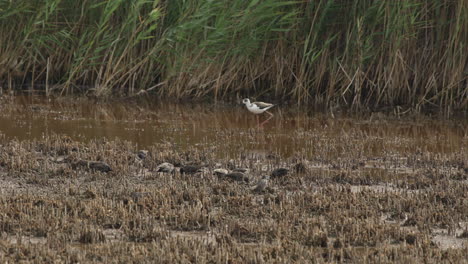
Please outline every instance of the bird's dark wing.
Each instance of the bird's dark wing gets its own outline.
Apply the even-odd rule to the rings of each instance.
[[[273,105],[273,104],[262,102],[254,102],[253,104],[257,105],[260,109],[269,108],[267,107],[272,107]]]

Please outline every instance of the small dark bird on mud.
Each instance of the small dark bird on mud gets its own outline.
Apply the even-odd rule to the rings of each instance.
[[[235,172],[239,172],[244,173],[244,174],[249,172],[249,169],[247,168],[235,168],[231,171]]]
[[[243,181],[248,183],[250,180],[248,176],[244,173],[243,172],[235,171],[229,172],[228,170],[224,169],[215,169],[214,172],[214,174],[220,178],[228,178],[235,181]]]
[[[106,163],[104,162],[90,162],[89,165],[90,169],[97,171],[105,172],[106,173],[112,171],[111,167]]]
[[[170,163],[166,162],[163,163],[157,166],[156,171],[157,172],[172,173],[174,170],[174,165]]]
[[[142,159],[142,160],[146,158],[148,154],[148,151],[146,150],[139,150],[137,154],[138,158]]]
[[[282,177],[287,175],[289,171],[289,169],[285,168],[280,168],[273,170],[271,174],[271,178],[273,178]]]
[[[268,186],[269,181],[270,177],[268,176],[263,176],[261,180],[258,182],[256,186],[253,190],[255,192],[261,192],[265,191],[265,190]]]
[[[218,168],[219,169],[215,169],[213,172],[213,174],[219,177],[224,176],[230,172],[226,169]]]
[[[180,169],[180,173],[183,174],[195,174],[201,172],[202,172],[201,168],[200,166],[190,165],[185,165]]]
[[[248,183],[249,181],[249,177],[243,173],[241,172],[232,172],[225,175],[225,176],[230,179],[236,181],[243,181]]]
[[[94,161],[80,160],[75,163],[72,164],[72,168],[75,169],[76,169],[79,167],[81,167],[89,170],[98,171],[106,173],[107,173],[113,170],[112,169],[106,162]]]
[[[300,162],[296,164],[295,164],[293,168],[294,172],[299,174],[304,173],[308,172],[307,171],[307,168],[305,164],[301,162]]]
[[[130,197],[132,198],[134,202],[138,202],[141,199],[145,197],[147,197],[151,195],[151,193],[149,192],[132,192],[131,194],[130,192]]]

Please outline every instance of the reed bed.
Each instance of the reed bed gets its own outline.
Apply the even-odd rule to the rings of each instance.
[[[402,107],[418,110],[434,108],[444,112],[468,109],[468,4],[465,0],[361,1],[285,1],[275,0],[253,1],[169,1],[149,0],[121,1],[21,0],[17,1],[0,1],[0,84],[2,90],[18,88],[37,90],[58,94],[82,93],[100,97],[152,94],[159,96],[181,98],[207,98],[218,100],[247,96],[334,108],[373,109]]]

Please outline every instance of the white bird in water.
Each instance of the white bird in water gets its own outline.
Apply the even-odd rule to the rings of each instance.
[[[250,99],[246,98],[241,101],[244,103],[249,111],[255,114],[261,114],[265,112],[269,114],[271,116],[270,117],[259,125],[260,126],[261,126],[270,120],[274,115],[271,113],[266,110],[268,110],[274,106],[273,104],[262,102],[250,102]],[[258,115],[257,117],[257,125],[258,123]]]

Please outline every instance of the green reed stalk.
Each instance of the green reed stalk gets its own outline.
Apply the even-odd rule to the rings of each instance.
[[[242,0],[196,1],[105,0],[97,1],[48,0],[44,1],[24,0],[13,1],[0,0],[0,84],[4,87],[35,84],[35,89],[45,86],[46,77],[53,90],[60,93],[81,92],[101,97],[139,94],[144,91],[162,96],[185,97],[208,97],[219,99],[235,96],[268,97],[331,107],[344,106],[359,109],[405,106],[418,110],[428,107],[434,107],[446,111],[468,108],[468,46],[468,3],[462,0],[375,1],[371,0],[349,1],[322,0],[318,1]]]

